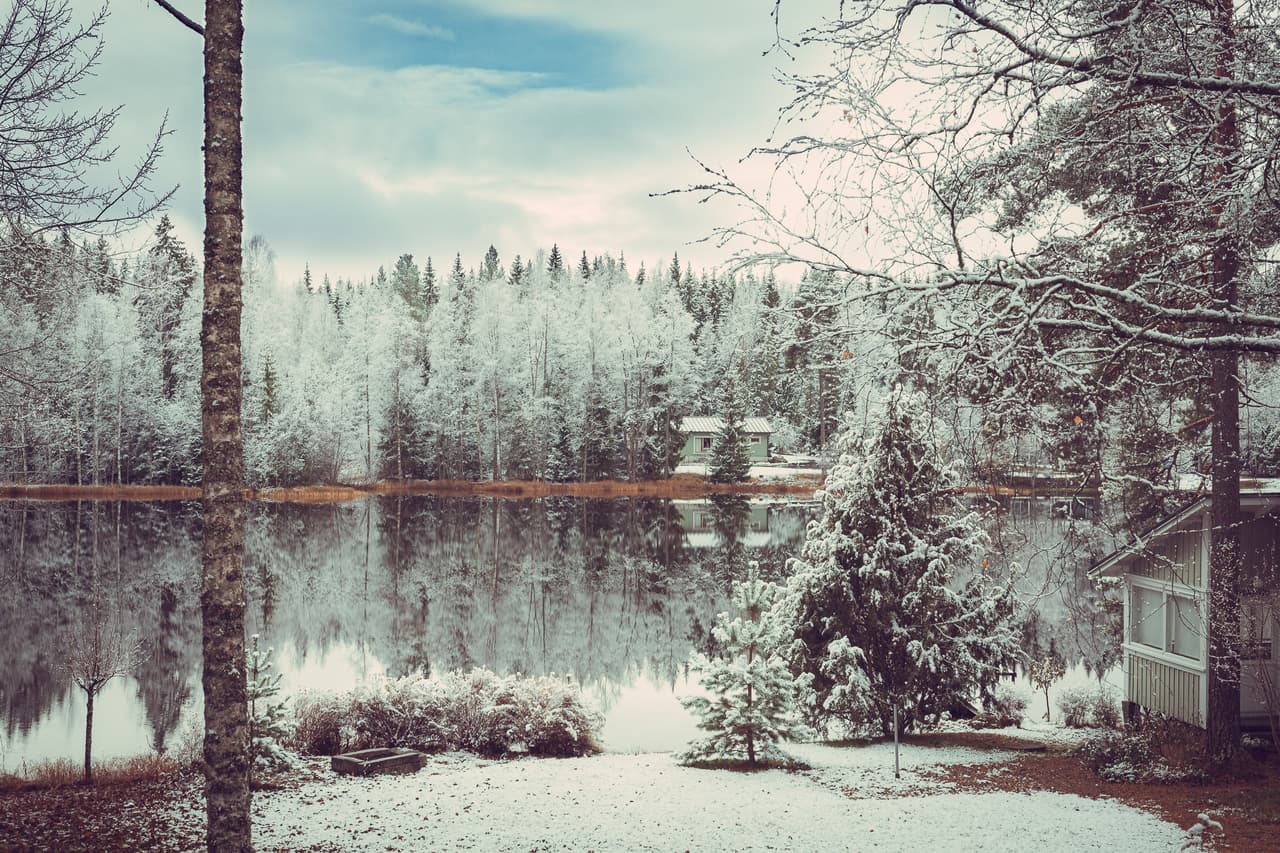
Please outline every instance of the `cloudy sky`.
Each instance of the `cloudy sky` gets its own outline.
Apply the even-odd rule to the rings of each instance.
[[[693,241],[733,218],[733,211],[682,196],[654,199],[647,194],[696,182],[702,176],[686,150],[715,165],[728,166],[769,135],[787,91],[773,79],[780,57],[761,55],[774,43],[773,0],[252,0],[245,4],[245,203],[248,232],[264,235],[275,250],[281,279],[294,281],[308,262],[314,272],[363,278],[406,251],[444,267],[459,250],[467,267],[476,266],[491,242],[505,262],[557,242],[568,257],[624,252],[633,269],[679,252],[697,267],[719,264],[725,252]],[[171,128],[159,182],[181,185],[170,214],[195,253],[201,227],[201,68],[199,39],[148,0],[112,0],[104,56],[89,98],[126,104],[117,140],[124,154],[136,149],[166,114]],[[199,19],[203,3],[177,0],[175,5]]]

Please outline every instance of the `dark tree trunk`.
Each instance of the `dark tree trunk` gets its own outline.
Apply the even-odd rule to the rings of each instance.
[[[1206,725],[1208,754],[1216,762],[1224,762],[1234,756],[1240,737],[1239,718],[1240,696],[1239,623],[1240,526],[1241,516],[1239,481],[1241,471],[1239,416],[1239,352],[1225,351],[1213,355],[1210,394],[1213,408],[1211,520],[1208,603],[1208,648]],[[1212,257],[1212,287],[1213,308],[1237,309],[1240,256],[1234,233],[1225,224],[1225,207],[1236,182],[1240,145],[1234,96],[1223,96],[1219,102],[1213,141],[1217,160],[1213,180],[1220,197],[1213,210],[1217,232]],[[1218,28],[1216,77],[1234,76],[1234,8],[1232,0],[1217,0],[1213,14]],[[1220,329],[1225,335],[1235,331],[1229,327]]]
[[[92,738],[95,692],[86,690],[86,714],[84,760],[84,771],[83,780],[86,785],[92,784],[93,780],[91,759],[92,751]]]
[[[204,303],[202,331],[203,520],[201,601],[203,621],[203,673],[208,850],[251,851],[249,768],[245,662],[243,565],[244,467],[241,428],[241,266],[242,260],[241,97],[243,24],[240,0],[207,0],[204,43],[205,177]]]

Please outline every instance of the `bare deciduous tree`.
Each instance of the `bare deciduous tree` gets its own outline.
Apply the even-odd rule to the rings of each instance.
[[[66,655],[66,668],[73,682],[86,694],[85,746],[84,751],[84,783],[92,783],[92,738],[95,697],[111,679],[131,673],[140,659],[142,647],[136,637],[126,633],[116,620],[105,620],[95,611],[83,633],[74,633],[69,640]]]
[[[132,225],[164,206],[173,192],[153,193],[149,186],[166,132],[163,125],[132,167],[106,181],[105,169],[115,161],[118,152],[108,141],[122,108],[101,109],[81,114],[64,106],[79,95],[78,88],[92,73],[102,51],[101,29],[108,13],[105,6],[82,23],[75,22],[70,0],[15,0],[0,22],[0,210],[14,231],[29,232],[68,226],[96,230]]]

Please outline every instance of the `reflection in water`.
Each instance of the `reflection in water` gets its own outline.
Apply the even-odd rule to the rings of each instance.
[[[781,578],[788,557],[797,553],[812,506],[736,498],[701,501],[548,499],[524,501],[423,496],[378,498],[343,505],[258,504],[246,532],[247,629],[273,648],[285,691],[347,688],[367,678],[485,666],[500,672],[555,673],[577,680],[606,713],[605,746],[620,750],[672,749],[693,736],[692,723],[673,697],[694,690],[684,666],[692,650],[708,651],[713,616],[726,606],[729,586],[756,559],[767,577]],[[11,769],[23,760],[77,755],[83,744],[83,699],[61,670],[60,650],[97,598],[108,602],[147,645],[133,678],[119,679],[103,690],[95,717],[95,756],[168,750],[199,711],[199,508],[192,503],[0,504],[0,762]],[[1028,644],[1051,643],[1072,661],[1105,668],[1111,644],[1097,596],[1080,576],[1089,556],[1088,524],[1041,505],[1006,505],[998,512],[999,549],[1029,570],[1023,584],[1035,607],[1024,626]]]

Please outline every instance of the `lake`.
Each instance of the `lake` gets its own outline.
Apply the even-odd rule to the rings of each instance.
[[[815,503],[774,498],[691,500],[550,498],[529,500],[398,495],[330,505],[252,504],[246,534],[247,628],[273,650],[285,695],[311,689],[341,690],[373,677],[485,667],[504,673],[555,674],[576,681],[605,712],[604,744],[611,752],[679,749],[697,731],[676,697],[697,691],[685,665],[692,651],[708,651],[715,614],[726,607],[729,587],[757,559],[765,575],[780,580],[800,546]],[[0,768],[15,770],[25,761],[83,756],[84,700],[63,669],[64,649],[96,624],[122,624],[145,644],[141,661],[131,675],[108,682],[95,705],[95,758],[168,750],[200,724],[199,505],[181,502],[16,502],[0,503]],[[1057,649],[1086,678],[1112,669],[1118,649],[1114,609],[1082,576],[1100,549],[1090,507],[1045,497],[991,503],[993,566],[1016,560],[1024,569],[1018,586],[1027,604],[1020,627],[1029,650]]]

